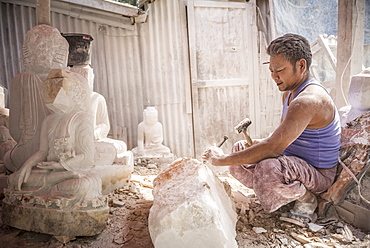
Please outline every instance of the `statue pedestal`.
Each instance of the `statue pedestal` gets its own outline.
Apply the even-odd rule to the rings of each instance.
[[[100,209],[84,210],[66,210],[42,208],[9,204],[4,199],[2,206],[2,220],[4,224],[23,230],[49,234],[57,236],[66,236],[70,237],[81,236],[93,236],[99,234],[105,229],[109,214],[109,209],[108,205],[105,207]]]
[[[109,210],[108,203],[103,207],[95,209],[60,209],[32,206],[21,205],[9,203],[5,197],[2,207],[2,220],[4,224],[23,230],[49,234],[56,236],[64,236],[68,237],[83,236],[93,236],[99,234],[105,229],[109,214]],[[126,186],[130,179],[133,169],[133,165],[110,165],[108,166],[98,166],[94,169],[93,173],[99,176],[102,182],[102,195],[106,195],[118,188]],[[7,181],[8,176],[2,176],[0,173],[0,184],[2,190],[7,187]]]
[[[99,166],[95,168],[94,173],[100,177],[102,181],[102,195],[106,195],[112,192],[117,189],[124,187],[128,184],[131,177],[131,175],[134,169],[134,167],[133,163],[130,165],[117,165],[103,166]]]

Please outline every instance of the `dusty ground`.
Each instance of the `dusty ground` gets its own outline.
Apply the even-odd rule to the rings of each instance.
[[[132,180],[127,188],[117,190],[110,195],[110,214],[106,229],[99,235],[92,237],[79,237],[65,244],[61,243],[52,236],[19,230],[5,225],[0,222],[0,247],[63,247],[80,248],[84,247],[103,248],[149,248],[153,247],[148,230],[147,223],[149,212],[153,199],[151,193],[153,180],[164,165],[142,163],[135,165],[135,171],[132,176]],[[219,174],[221,181],[226,181],[234,194],[238,214],[237,231],[237,241],[239,247],[336,247],[370,247],[370,235],[354,228],[334,217],[323,219],[319,219],[317,223],[319,230],[313,230],[309,228],[304,228],[278,220],[282,213],[288,210],[292,206],[287,206],[271,214],[264,212],[251,190],[241,186],[238,182],[226,173]]]

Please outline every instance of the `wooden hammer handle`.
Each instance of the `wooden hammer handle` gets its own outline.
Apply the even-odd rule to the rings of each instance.
[[[253,142],[250,136],[247,131],[242,131],[245,139],[247,142],[248,146],[252,146],[253,144]]]

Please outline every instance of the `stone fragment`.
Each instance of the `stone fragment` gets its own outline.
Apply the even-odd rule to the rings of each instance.
[[[119,200],[113,200],[112,203],[114,206],[122,207],[126,204],[125,203]]]
[[[316,223],[308,223],[308,225],[309,229],[313,231],[314,232],[320,231],[323,227],[323,226],[315,224]]]
[[[267,232],[267,230],[261,227],[254,227],[252,228],[254,232],[258,234]]]
[[[294,239],[303,244],[306,244],[311,242],[310,239],[309,239],[306,237],[300,234],[294,233],[296,232],[291,232],[290,234]]]
[[[150,235],[155,248],[172,247],[181,248],[195,247],[230,248],[237,247],[236,238],[236,227],[237,217],[234,203],[226,192],[221,182],[207,166],[197,160],[184,158],[176,160],[157,176],[154,182],[153,194],[154,198],[153,205],[150,210],[148,223]]]

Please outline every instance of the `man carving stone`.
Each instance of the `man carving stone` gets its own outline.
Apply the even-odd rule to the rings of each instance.
[[[248,148],[245,141],[238,142],[234,145],[232,153],[228,155],[224,154],[220,148],[211,147],[204,152],[202,157],[213,165],[220,166],[229,166],[231,174],[249,188],[253,188],[263,208],[268,212],[272,212],[295,200],[295,205],[291,211],[293,215],[304,216],[308,219],[314,221],[317,204],[317,200],[315,195],[327,190],[333,182],[335,176],[340,144],[340,127],[339,116],[333,101],[323,86],[311,77],[309,70],[311,64],[312,56],[309,43],[304,37],[294,34],[287,34],[272,41],[267,49],[270,58],[269,69],[278,89],[283,92],[283,112],[281,122],[275,131],[267,138],[255,142]]]

